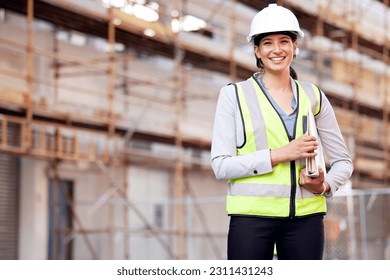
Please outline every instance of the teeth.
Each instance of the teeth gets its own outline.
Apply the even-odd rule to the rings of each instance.
[[[279,61],[283,59],[282,57],[277,57],[279,58],[270,58],[270,60],[275,61]]]

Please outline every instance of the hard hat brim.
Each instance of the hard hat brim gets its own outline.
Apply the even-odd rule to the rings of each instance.
[[[281,30],[279,31],[268,32],[253,34],[251,34],[248,36],[246,38],[249,43],[252,43],[254,38],[259,35],[268,33],[279,34],[277,33],[291,32],[297,34],[297,41],[299,41],[303,39],[304,35],[303,31],[299,30],[300,31],[290,30]]]

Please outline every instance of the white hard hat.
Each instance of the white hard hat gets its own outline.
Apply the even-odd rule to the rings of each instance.
[[[281,6],[277,6],[277,4],[269,4],[268,6],[256,14],[251,23],[250,33],[247,37],[247,41],[251,42],[255,34],[256,35],[266,33],[282,31],[291,31],[298,34],[298,39],[304,38],[304,32],[300,29],[298,21],[295,15],[289,10]]]

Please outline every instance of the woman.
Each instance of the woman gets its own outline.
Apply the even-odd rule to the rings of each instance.
[[[326,198],[332,197],[339,187],[345,183],[351,175],[353,170],[352,162],[338,126],[333,109],[323,92],[315,85],[297,80],[296,73],[290,66],[298,50],[297,43],[304,35],[295,16],[291,11],[275,4],[270,4],[253,18],[248,42],[253,43],[257,66],[261,69],[246,81],[226,86],[221,89],[216,111],[211,153],[212,167],[217,179],[228,180],[227,211],[230,217],[228,240],[228,259],[272,259],[275,245],[278,259],[323,259],[324,233],[323,217],[326,213]],[[306,177],[305,158],[315,157],[320,140],[306,133],[306,121],[308,114],[308,108],[313,112],[322,146],[330,164],[330,168],[325,177],[325,171],[320,168],[318,178]]]

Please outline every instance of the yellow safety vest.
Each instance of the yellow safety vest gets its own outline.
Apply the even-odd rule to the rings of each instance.
[[[230,180],[227,198],[227,210],[228,214],[252,215],[266,217],[289,217],[304,216],[327,212],[325,196],[313,194],[298,185],[300,171],[305,165],[304,159],[296,161],[286,162],[275,165],[272,172],[265,174]],[[297,88],[297,115],[293,137],[290,139],[284,124],[276,109],[272,105],[256,80],[252,77],[247,80],[235,84],[237,98],[243,122],[245,140],[243,145],[237,148],[237,156],[253,153],[258,150],[279,148],[286,145],[294,139],[304,135],[304,121],[307,116],[307,108],[310,107],[315,115],[319,113],[321,101],[321,95],[318,87],[310,83],[295,81]]]

